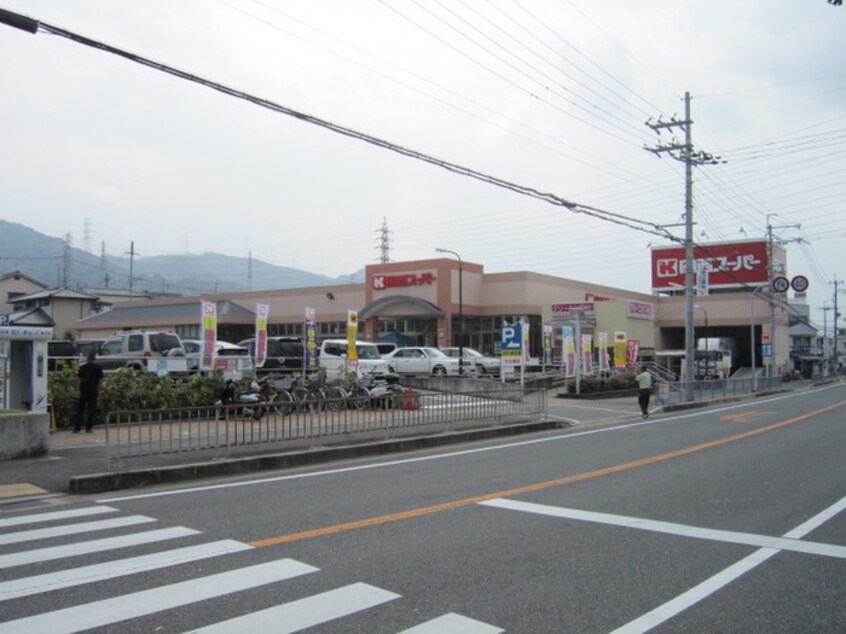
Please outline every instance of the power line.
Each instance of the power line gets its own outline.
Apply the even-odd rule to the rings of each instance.
[[[582,214],[652,235],[674,240],[679,240],[660,225],[571,201],[550,192],[542,192],[532,187],[521,185],[410,149],[373,136],[293,109],[271,101],[192,74],[50,24],[4,10],[0,15],[0,22],[33,33],[43,31],[123,58],[190,82],[196,83],[219,92],[323,128],[331,131],[441,168],[459,175],[465,176],[526,196],[533,197],[575,213]]]

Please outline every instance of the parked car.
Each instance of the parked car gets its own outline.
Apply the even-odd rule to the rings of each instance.
[[[400,347],[395,343],[390,343],[376,342],[375,344],[379,350],[379,354],[383,357],[385,357]]]
[[[385,357],[389,367],[390,372],[402,375],[446,375],[459,376],[459,359],[449,357],[435,347],[404,347],[396,350]],[[465,375],[475,375],[475,369],[471,362],[465,360],[463,363]]]
[[[486,356],[474,349],[465,347],[464,346],[463,351],[464,358],[472,362],[476,370],[477,376],[490,375],[499,375],[501,370],[501,364],[500,359]],[[461,348],[457,347],[447,347],[440,350],[452,358],[458,358],[460,353]]]
[[[148,331],[140,331],[136,330],[117,333],[100,345],[97,362],[105,371],[112,371],[125,367],[154,372],[187,372],[187,364],[181,339],[174,332]]]
[[[69,340],[50,340],[47,345],[47,367],[48,371],[55,371],[60,370],[67,365],[77,363],[77,359],[76,348],[73,342]]]
[[[335,380],[339,378],[343,371],[347,369],[348,349],[348,343],[346,339],[329,339],[322,342],[319,355],[319,366],[326,368],[326,377],[330,380]],[[358,359],[357,370],[360,375],[378,378],[386,378],[389,373],[388,364],[381,356],[377,344],[369,342],[359,341],[355,345]]]
[[[241,377],[244,373],[253,371],[253,364],[249,349],[245,347],[218,340],[215,344],[215,357],[213,366],[215,370],[221,370],[225,376],[232,378]],[[196,372],[200,370],[201,357],[203,341],[194,339],[183,339],[182,343],[186,351],[186,359],[189,372]]]
[[[100,346],[104,343],[105,339],[88,339],[84,340],[80,339],[75,342],[75,346],[76,354],[83,359],[91,352],[98,353]]]
[[[303,370],[305,351],[302,341],[296,337],[273,336],[267,338],[267,351],[265,363],[256,370],[276,370],[286,372],[294,372]],[[251,359],[255,359],[255,338],[240,341],[237,345],[249,349]]]

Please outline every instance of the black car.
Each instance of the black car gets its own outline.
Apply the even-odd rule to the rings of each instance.
[[[267,338],[267,349],[266,360],[262,366],[255,369],[259,371],[284,371],[289,372],[302,371],[304,362],[304,346],[300,339],[293,337],[274,336]],[[255,360],[255,338],[239,341],[238,346],[244,347],[250,350],[250,354]]]
[[[74,342],[67,340],[52,340],[48,342],[47,352],[48,360],[47,371],[52,371],[61,370],[64,366],[76,364],[78,358]]]

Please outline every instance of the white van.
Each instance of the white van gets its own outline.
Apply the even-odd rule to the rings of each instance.
[[[322,342],[319,355],[319,364],[326,369],[327,380],[337,380],[347,368],[347,357],[348,345],[346,339],[329,339]],[[378,347],[373,343],[361,341],[356,341],[356,348],[358,359],[358,374],[367,375],[377,378],[385,378],[389,373],[387,361],[382,359]]]

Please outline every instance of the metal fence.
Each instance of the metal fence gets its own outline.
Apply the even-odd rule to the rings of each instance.
[[[427,393],[415,392],[374,397],[305,401],[274,406],[266,404],[259,405],[261,418],[256,418],[255,406],[236,405],[111,412],[106,419],[107,454],[110,468],[114,459],[194,452],[210,452],[213,457],[226,457],[237,448],[263,444],[330,439],[362,440],[366,438],[379,440],[417,432],[438,433],[464,427],[541,420],[547,412],[546,391],[510,388],[460,393]]]
[[[782,376],[776,377],[761,377],[741,379],[693,381],[693,401],[705,401],[727,399],[759,391],[777,389],[782,385]],[[660,402],[670,404],[678,404],[686,401],[685,395],[688,384],[681,382],[660,382],[656,388]]]

